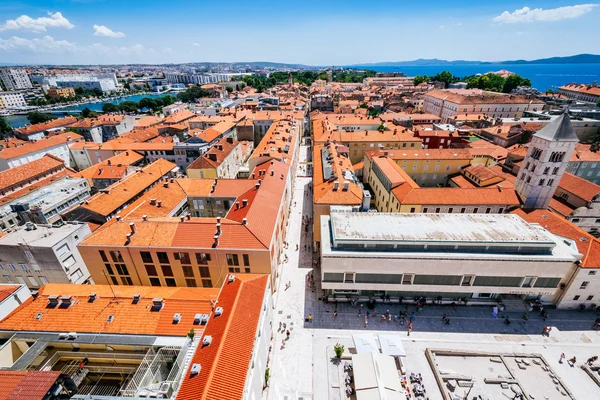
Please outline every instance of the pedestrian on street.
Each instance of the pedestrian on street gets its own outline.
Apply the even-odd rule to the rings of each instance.
[[[364,321],[364,327],[367,328],[368,326],[368,318],[369,317],[365,316]]]
[[[412,321],[415,317],[415,313],[413,311],[410,318],[411,323]]]
[[[287,339],[289,340],[290,334],[290,332],[289,328],[286,332]]]
[[[411,330],[412,332],[413,322],[411,321],[409,321],[408,326],[407,336],[410,336]]]
[[[282,343],[281,348],[284,349],[285,347],[285,339],[282,339]]]
[[[564,357],[566,357],[564,352],[562,353],[561,354],[559,359],[559,363],[562,364],[564,359],[566,358]]]
[[[337,311],[334,311],[333,315],[333,319],[334,321],[337,317]]]
[[[442,321],[445,321],[446,317],[446,313],[443,313],[442,317]]]
[[[568,360],[569,365],[573,368],[576,362],[576,358],[574,355],[572,358]]]

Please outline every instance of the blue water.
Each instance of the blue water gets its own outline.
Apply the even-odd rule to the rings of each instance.
[[[600,82],[600,64],[488,64],[468,64],[462,65],[420,66],[402,66],[398,67],[388,66],[377,66],[355,67],[358,68],[366,68],[381,72],[401,72],[408,76],[423,75],[434,75],[445,70],[451,72],[454,76],[463,77],[481,73],[497,71],[503,69],[516,73],[531,80],[533,87],[541,91],[551,89],[555,90],[560,86],[565,84],[574,82],[581,83],[592,83],[596,81]]]
[[[80,111],[87,107],[88,108],[93,111],[102,111],[102,104],[109,101],[104,101],[106,102],[91,103],[54,109],[53,111],[63,111],[65,115],[66,115],[73,111]],[[11,127],[16,128],[23,126],[29,123],[26,115],[13,115],[4,117],[4,118]],[[146,97],[149,98],[155,98],[165,96],[165,94],[144,94],[142,95],[134,95],[110,101],[113,104],[119,104],[126,101],[132,101],[137,102]],[[170,96],[175,96],[171,92]]]

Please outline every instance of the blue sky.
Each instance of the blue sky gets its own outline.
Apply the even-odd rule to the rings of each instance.
[[[158,63],[208,61],[267,61],[327,65],[342,65],[427,58],[484,60],[529,59],[583,53],[600,53],[597,23],[600,19],[600,5],[584,1],[498,1],[434,0],[357,1],[351,0],[248,1],[120,0],[56,0],[52,1],[2,0],[0,4],[0,63],[57,64]]]

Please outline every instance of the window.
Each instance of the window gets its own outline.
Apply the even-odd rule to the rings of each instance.
[[[149,279],[151,286],[161,286],[160,279],[155,277],[154,277],[149,278]]]
[[[249,268],[245,268],[245,273],[251,273],[251,269]]]
[[[165,278],[165,280],[166,286],[171,287],[176,287],[176,280],[173,278]]]
[[[196,280],[194,279],[186,279],[186,283],[187,287],[197,287]]]
[[[247,254],[243,254],[243,265],[246,266],[250,266],[249,257],[249,255]]]
[[[416,285],[459,285],[463,277],[462,276],[446,275],[415,275],[413,280],[413,284]]]
[[[119,275],[129,275],[127,268],[125,265],[126,264],[116,264],[115,267],[116,268]]]
[[[545,179],[540,179],[539,184],[539,186],[543,186],[545,183]]]
[[[405,285],[411,285],[413,280],[414,276],[413,274],[404,274],[402,280],[402,284]]]
[[[590,301],[593,300],[594,296],[592,295],[591,295],[587,297],[586,301]]]
[[[153,261],[151,253],[146,251],[141,251],[140,254],[143,262],[146,263],[153,263]]]
[[[210,278],[210,271],[208,267],[199,267],[200,275],[203,278]]]
[[[42,276],[37,277],[39,278],[39,279],[42,283],[43,284],[47,284],[49,282],[47,278],[48,277]]]
[[[15,277],[18,283],[22,284],[26,284],[24,278],[20,276],[17,276]]]
[[[323,275],[323,282],[334,282],[341,283],[343,282],[344,274],[342,273],[331,273],[325,272]]]
[[[177,252],[179,253],[175,253],[175,258],[179,260],[183,264],[191,264],[191,259],[190,261],[189,253],[185,252]]]
[[[57,247],[56,253],[59,257],[66,254],[66,253],[70,251],[68,244],[64,243],[66,244],[64,244],[58,248]]]
[[[354,273],[345,273],[344,279],[344,283],[354,283]]]
[[[112,283],[112,284],[117,285],[118,285],[118,282],[115,276],[110,276]]]
[[[581,296],[577,295],[575,296],[574,296],[573,300],[576,301],[580,299],[580,297]]]
[[[32,254],[31,251],[27,250],[25,250],[24,253],[27,259],[31,260],[35,259],[34,258]]]
[[[585,281],[581,283],[580,289],[586,289],[589,285],[589,281]]]
[[[356,274],[355,282],[358,283],[383,284],[400,284],[402,280],[402,274],[376,274],[360,273]]]
[[[465,213],[466,209],[467,208],[461,208],[461,213]]]
[[[112,261],[116,263],[119,262],[121,263],[124,262],[121,252],[117,250],[118,251],[110,251],[110,253]]]
[[[462,281],[461,286],[471,286],[474,277],[470,275],[468,276],[464,276]]]
[[[114,272],[110,264],[105,264],[105,268],[106,268],[109,275],[114,275]]]
[[[147,275],[152,276],[158,276],[158,274],[155,266],[153,265],[145,265],[146,270],[147,274]]]
[[[7,283],[13,283],[13,280],[11,276],[6,275],[5,274],[4,279]]]
[[[7,264],[7,265],[12,272],[15,272],[16,271],[16,267],[12,264]]]
[[[78,269],[72,274],[71,275],[71,280],[74,281],[84,276],[83,275],[82,270]]]
[[[521,286],[524,287],[532,287],[532,284],[534,277],[526,277],[523,282]]]
[[[491,208],[486,208],[486,212],[488,215],[491,211]]]
[[[166,277],[167,276],[171,277],[174,276],[172,270],[171,266],[167,265],[162,265],[161,267],[163,275]]]
[[[415,212],[415,208],[413,207],[410,208],[410,213],[414,213]]]
[[[533,285],[533,287],[540,288],[538,287],[545,288],[557,288],[561,280],[561,278],[544,277],[538,277],[535,281]]]
[[[201,253],[196,253],[196,259],[198,264],[201,265],[207,265],[209,260],[211,260],[210,255],[211,254]]]
[[[473,213],[478,213],[478,208],[474,208],[473,211]]]
[[[231,273],[240,273],[240,268],[231,267],[227,270]]]
[[[478,276],[474,278],[473,286],[486,286],[509,287],[519,287],[522,281],[522,277],[493,276],[492,276]]]
[[[426,206],[425,209],[424,207],[422,212],[424,213],[427,213],[428,209]]]
[[[554,167],[553,170],[552,174],[554,175],[558,174],[559,170],[559,167]]]
[[[226,257],[228,266],[239,266],[239,262],[238,255],[236,254],[226,254]]]
[[[184,276],[187,277],[194,277],[193,268],[190,266],[182,266]]]
[[[543,174],[546,175],[550,174],[549,173],[550,167],[545,167],[547,168],[544,168]]]
[[[106,255],[105,251],[101,250],[99,252],[102,260],[105,262],[108,262],[109,261]]]
[[[31,285],[32,286],[37,287],[38,285],[37,281],[33,276],[29,276],[27,277]]]
[[[32,269],[36,271],[40,271],[41,270],[38,264],[32,264],[30,265]]]
[[[202,287],[209,288],[213,286],[212,283],[213,282],[209,279],[202,279]]]
[[[157,256],[159,260],[159,262],[165,264],[169,264],[169,260],[168,256],[166,252],[157,252]]]
[[[128,277],[121,277],[122,284],[125,285],[129,285],[129,286],[133,285],[131,278],[127,276]]]
[[[67,268],[68,268],[74,265],[76,262],[75,258],[72,255],[63,261],[63,265]]]
[[[28,264],[19,264],[20,268],[24,271],[28,271],[29,269],[30,268],[26,265]]]

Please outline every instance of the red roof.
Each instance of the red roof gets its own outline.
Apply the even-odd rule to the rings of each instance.
[[[204,336],[212,336],[212,343],[207,346],[199,346],[196,351],[180,387],[176,400],[237,400],[242,399],[248,371],[249,371],[265,293],[269,279],[268,275],[261,275],[241,274],[236,276],[234,282],[224,284],[218,297],[218,306],[224,308],[221,316],[215,316],[213,311],[204,331]],[[201,369],[199,374],[192,376],[190,372],[193,364],[200,364]]]
[[[61,373],[60,371],[0,371],[0,400],[39,400],[43,399],[59,377]]]
[[[13,294],[20,286],[14,285],[0,285],[0,303]]]

